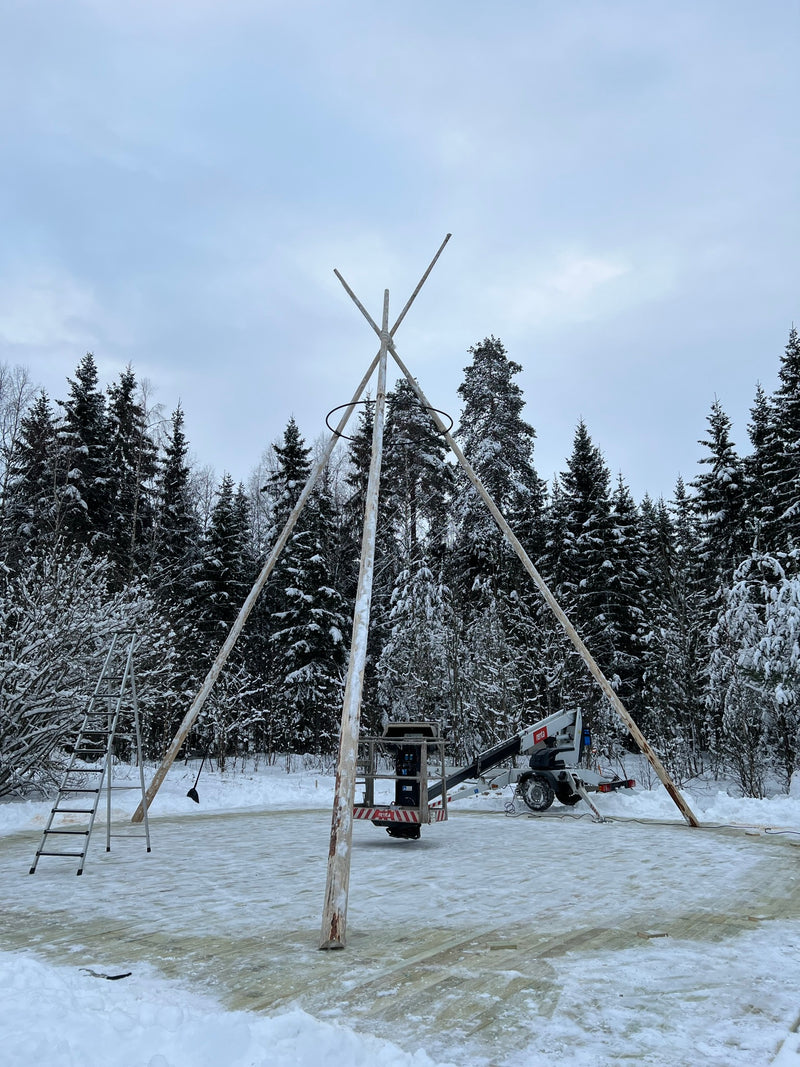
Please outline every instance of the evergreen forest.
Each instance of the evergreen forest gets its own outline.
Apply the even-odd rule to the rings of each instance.
[[[772,396],[756,387],[744,455],[733,444],[731,423],[718,400],[712,404],[700,442],[699,475],[687,485],[679,478],[671,499],[634,499],[621,474],[615,479],[582,420],[562,470],[548,486],[535,470],[535,428],[525,420],[519,366],[494,336],[470,348],[455,435],[469,460],[635,720],[679,784],[703,773],[733,780],[744,796],[789,789],[800,744],[800,340],[792,327]],[[147,759],[161,759],[308,478],[316,452],[291,418],[244,485],[192,465],[181,406],[165,418],[130,366],[108,385],[100,382],[94,355],[86,354],[57,400],[35,389],[25,368],[0,366],[0,796],[49,789],[64,757],[65,744],[98,674],[112,633],[133,628],[139,635],[137,673]],[[386,720],[436,719],[444,724],[451,762],[460,763],[533,721],[562,707],[581,707],[602,760],[620,761],[632,743],[407,384],[400,381],[388,397],[362,731],[379,733]],[[356,585],[372,430],[372,404],[365,402],[332,456],[188,741],[194,751],[210,750],[220,764],[243,757],[273,761],[304,753],[328,765],[336,750]]]

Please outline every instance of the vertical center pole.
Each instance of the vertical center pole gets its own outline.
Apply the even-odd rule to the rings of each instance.
[[[340,949],[345,947],[346,922],[349,887],[358,739],[370,616],[386,396],[387,355],[390,339],[388,328],[389,291],[385,290],[384,299],[376,399],[375,403],[371,458],[365,506],[361,555],[348,670],[343,705],[339,756],[336,776],[325,897],[323,911],[320,949]]]

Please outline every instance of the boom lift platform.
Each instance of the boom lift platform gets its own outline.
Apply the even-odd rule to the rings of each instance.
[[[371,820],[374,825],[385,828],[391,837],[414,840],[420,837],[421,825],[447,820],[447,797],[442,788],[445,780],[444,741],[440,738],[439,724],[434,722],[398,722],[387,724],[382,737],[367,737],[360,740],[356,785],[363,787],[363,801],[354,805],[353,818]],[[375,806],[375,781],[395,781],[394,800],[389,805]],[[429,802],[432,790],[437,790],[434,795],[444,797],[438,806],[432,807]],[[438,772],[438,780],[429,785],[432,771]],[[381,771],[386,765],[393,766],[393,771]]]
[[[588,794],[595,792],[605,793],[635,786],[635,780],[602,773],[586,766],[585,754],[591,742],[588,730],[584,730],[581,712],[577,709],[557,712],[520,731],[505,741],[482,753],[470,765],[447,772],[444,768],[436,781],[428,782],[421,770],[426,766],[427,744],[424,737],[438,738],[438,726],[434,723],[392,723],[382,738],[365,738],[366,758],[362,764],[365,788],[364,804],[354,806],[354,817],[369,819],[395,837],[419,838],[420,824],[447,819],[447,804],[461,797],[516,784],[516,792],[530,810],[538,813],[546,811],[555,799],[569,807],[583,800],[589,807],[596,821],[604,820]],[[380,777],[396,781],[395,803],[383,808],[374,807],[374,781]],[[390,750],[395,760],[395,774],[377,774],[377,759]],[[501,766],[517,756],[530,756],[528,767]],[[435,742],[443,751],[443,741]]]

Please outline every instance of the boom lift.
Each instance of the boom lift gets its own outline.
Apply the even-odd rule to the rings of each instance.
[[[443,768],[437,780],[427,782],[424,773],[427,745],[422,743],[422,735],[437,739],[436,748],[440,750],[437,723],[390,723],[384,737],[366,739],[370,756],[361,765],[365,791],[364,802],[355,806],[354,817],[371,819],[375,825],[383,826],[391,836],[418,837],[420,824],[447,819],[447,805],[458,798],[515,784],[517,793],[531,811],[544,813],[556,800],[569,807],[584,799],[598,821],[604,820],[588,794],[595,792],[604,793],[635,786],[634,780],[603,773],[585,766],[584,755],[591,742],[588,729],[584,729],[580,709],[556,712],[521,730],[508,739],[482,753],[469,765],[446,772]],[[392,779],[396,782],[394,803],[380,808],[374,807],[374,781],[378,778]],[[378,774],[377,753],[388,745],[395,756],[395,774]],[[501,766],[518,756],[529,756],[528,767]],[[411,818],[415,825],[406,832],[398,823]],[[409,791],[408,774],[413,774],[416,789]],[[396,741],[408,734],[404,746]]]
[[[516,791],[529,809],[538,813],[547,810],[555,799],[568,807],[584,799],[596,816],[600,817],[588,794],[594,792],[611,792],[621,788],[632,788],[635,784],[634,779],[624,779],[612,774],[605,774],[581,764],[591,741],[588,729],[584,729],[580,709],[554,713],[530,726],[525,727],[506,741],[483,753],[470,765],[452,772],[446,779],[446,802],[485,790],[500,789],[509,784],[516,784]],[[530,756],[528,768],[498,766],[517,755]],[[440,796],[441,788],[434,784],[429,788],[429,799]]]

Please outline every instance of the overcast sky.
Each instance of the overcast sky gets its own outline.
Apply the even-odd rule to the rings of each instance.
[[[54,398],[66,395],[66,380],[86,351],[93,351],[106,384],[130,361],[169,413],[180,399],[195,458],[244,480],[293,413],[309,441],[323,432],[326,411],[348,400],[378,345],[332,272],[337,266],[377,320],[388,287],[393,320],[447,232],[454,235],[397,338],[398,349],[435,405],[458,417],[457,393],[471,346],[493,333],[522,366],[527,419],[537,428],[536,465],[546,479],[564,466],[580,416],[615,474],[621,470],[636,494],[671,495],[677,474],[692,478],[715,394],[734,421],[734,438],[742,453],[756,381],[771,392],[792,321],[800,318],[798,279],[798,134],[800,6],[792,0],[648,3],[433,0],[396,3],[307,0],[0,0],[0,362],[25,365]]]

